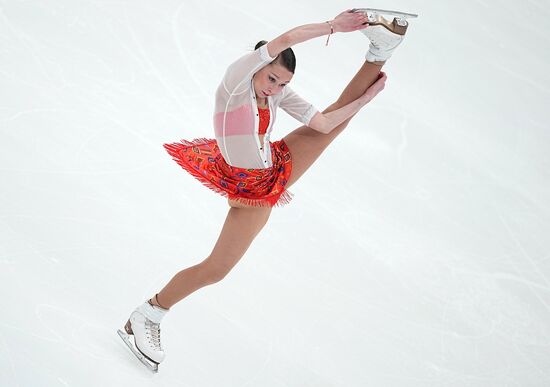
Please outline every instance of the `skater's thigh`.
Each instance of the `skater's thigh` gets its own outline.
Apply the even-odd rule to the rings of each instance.
[[[253,208],[258,208],[257,206],[253,206],[247,205],[237,201],[230,199],[228,199],[228,204],[230,207],[237,208],[250,208],[255,209]]]
[[[292,172],[289,180],[285,187],[288,188],[297,181],[314,162],[328,146],[332,140],[333,136],[322,133],[306,126],[302,126],[287,135],[283,138],[291,154],[292,162]]]

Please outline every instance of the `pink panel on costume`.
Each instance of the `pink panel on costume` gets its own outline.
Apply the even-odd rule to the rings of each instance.
[[[225,136],[238,135],[250,134],[255,131],[255,127],[250,105],[244,105],[234,110],[226,113],[225,122]],[[214,116],[214,127],[216,136],[221,137],[223,136],[224,113],[216,113]]]

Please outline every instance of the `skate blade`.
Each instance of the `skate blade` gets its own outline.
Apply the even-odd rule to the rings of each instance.
[[[371,8],[362,8],[360,9],[354,9],[353,12],[364,12],[367,16],[367,24],[371,26],[381,26],[393,33],[404,36],[408,28],[408,23],[407,19],[401,16],[396,16],[392,22],[383,17],[381,13],[373,12]],[[385,11],[385,15],[394,15],[399,14],[403,15],[405,14],[395,11]]]
[[[119,329],[116,331],[126,345],[131,351],[138,359],[142,363],[151,371],[155,373],[159,372],[158,371],[158,364],[150,362],[135,346],[132,340],[128,334]]]
[[[398,11],[380,9],[372,8],[355,8],[351,10],[353,11],[351,12],[368,12],[373,13],[379,15],[389,15],[398,17],[406,19],[409,18],[417,18],[419,14],[415,14]]]

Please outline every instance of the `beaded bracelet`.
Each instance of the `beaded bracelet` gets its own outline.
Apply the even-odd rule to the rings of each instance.
[[[329,24],[331,29],[330,33],[327,37],[326,46],[328,46],[330,37],[334,32],[334,28],[333,25],[331,21],[327,21],[325,22]]]

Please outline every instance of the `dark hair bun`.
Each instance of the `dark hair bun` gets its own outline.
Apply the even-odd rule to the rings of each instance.
[[[260,47],[268,43],[267,41],[263,40],[260,41],[256,44],[255,49],[256,50]]]

